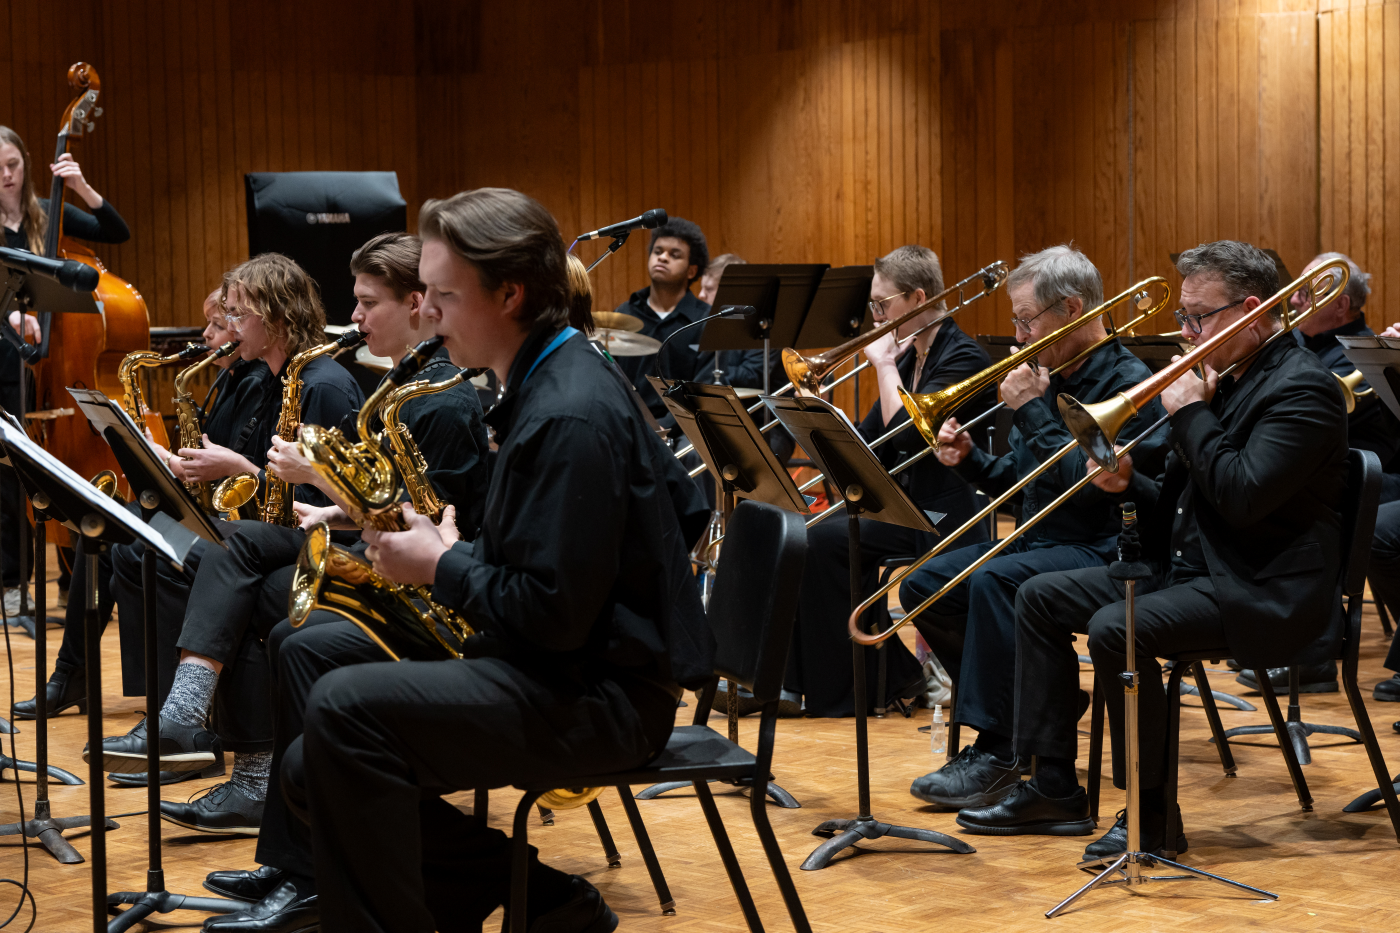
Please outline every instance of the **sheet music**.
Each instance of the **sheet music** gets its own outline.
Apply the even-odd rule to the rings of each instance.
[[[32,462],[51,475],[61,478],[69,489],[106,520],[120,525],[148,546],[154,548],[170,562],[183,569],[183,563],[164,537],[95,488],[90,483],[29,438],[12,415],[5,411],[5,417],[0,419],[0,428],[6,448]]]

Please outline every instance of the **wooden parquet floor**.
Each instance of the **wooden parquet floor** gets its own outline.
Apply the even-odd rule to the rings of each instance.
[[[853,720],[781,720],[774,771],[803,808],[768,810],[814,929],[821,931],[1002,930],[1123,931],[1174,930],[1400,931],[1400,848],[1383,812],[1344,815],[1340,807],[1374,784],[1362,748],[1318,737],[1306,776],[1316,801],[1314,812],[1301,813],[1278,751],[1266,741],[1234,747],[1240,776],[1223,778],[1202,714],[1187,709],[1183,717],[1181,795],[1190,847],[1183,861],[1281,894],[1276,904],[1242,897],[1205,882],[1181,882],[1137,896],[1120,889],[1094,893],[1071,913],[1049,922],[1041,914],[1089,878],[1073,868],[1088,837],[966,837],[978,850],[968,856],[903,841],[876,841],[815,874],[796,869],[819,840],[809,832],[821,820],[855,815]],[[667,933],[742,930],[743,921],[693,793],[639,803],[678,906],[675,916],[662,916],[618,798],[609,790],[601,801],[622,855],[622,867],[610,871],[585,811],[560,812],[554,827],[535,826],[530,835],[550,864],[589,877],[620,915],[623,929]],[[926,735],[915,730],[930,714],[922,710],[912,719],[870,720],[874,813],[886,821],[956,833],[954,814],[934,812],[906,793],[911,780],[934,767]],[[254,840],[197,834],[163,823],[166,877],[169,890],[195,895],[207,870],[253,866]],[[40,847],[30,847],[30,879],[39,909],[36,931],[88,931],[89,866],[60,866]],[[749,819],[747,797],[728,792],[717,801],[768,929],[791,928]],[[1382,678],[1385,643],[1378,620],[1368,606],[1361,671],[1370,714],[1392,772],[1400,769],[1400,736],[1391,730],[1400,706],[1370,701],[1370,685]],[[126,816],[109,836],[111,890],[138,890],[145,885],[146,818]],[[104,639],[105,735],[120,734],[135,724],[143,699],[117,697],[117,632],[111,625]],[[84,776],[85,720],[69,712],[51,723],[51,762]],[[1305,719],[1322,723],[1352,723],[1342,694],[1304,695]],[[33,641],[11,630],[16,697],[33,694]],[[52,786],[54,816],[87,814],[88,787]],[[145,790],[107,787],[108,814],[144,810]],[[23,872],[22,849],[0,843],[0,875],[19,879]],[[0,823],[16,819],[15,787],[8,772],[0,784]],[[499,791],[493,797],[492,822],[507,831],[515,795]],[[196,929],[203,915],[176,912],[147,928]],[[34,724],[20,722],[15,744],[21,759],[34,757]],[[1221,708],[1227,726],[1268,722],[1261,704],[1256,714]],[[215,781],[194,781],[164,789],[167,799],[182,799]],[[1123,795],[1107,785],[1101,814],[1111,820]],[[0,919],[9,914],[17,894],[0,886]],[[1230,675],[1212,674],[1215,689],[1242,692]],[[757,722],[744,720],[740,734],[751,748]],[[0,666],[0,696],[9,702],[8,674]],[[80,853],[89,852],[87,836],[69,833]],[[25,810],[32,808],[33,784],[26,776]],[[1087,738],[1081,738],[1081,765],[1087,758]],[[23,930],[27,915],[10,926]],[[454,802],[470,807],[468,794]]]

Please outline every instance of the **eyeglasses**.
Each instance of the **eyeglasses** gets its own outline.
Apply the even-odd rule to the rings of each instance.
[[[1054,300],[1043,309],[1028,319],[1023,319],[1014,317],[1011,319],[1013,326],[1022,330],[1029,332],[1031,323],[1039,317],[1050,310],[1063,301],[1063,297]]]
[[[1173,313],[1179,326],[1189,326],[1194,334],[1202,334],[1201,321],[1206,318],[1243,303],[1243,298],[1204,314],[1188,314],[1182,309],[1178,309]]]
[[[885,303],[910,293],[906,291],[877,300],[872,300],[868,302],[868,307],[872,315],[879,315],[883,314],[883,307]]]

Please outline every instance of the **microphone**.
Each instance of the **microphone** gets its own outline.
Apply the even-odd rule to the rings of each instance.
[[[581,235],[576,238],[581,241],[602,238],[614,238],[624,236],[637,229],[654,229],[668,223],[668,217],[666,211],[662,209],[652,209],[637,217],[626,221],[609,225]]]
[[[26,251],[0,247],[0,263],[13,270],[49,278],[74,291],[94,291],[99,285],[99,273],[97,269],[76,261],[48,259]]]

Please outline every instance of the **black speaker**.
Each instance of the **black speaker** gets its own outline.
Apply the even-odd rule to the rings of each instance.
[[[281,252],[299,263],[318,284],[329,324],[348,324],[356,304],[349,264],[352,252],[378,233],[407,230],[407,206],[400,193],[395,172],[291,172],[283,173],[246,173],[245,179],[250,257],[267,252]]]

